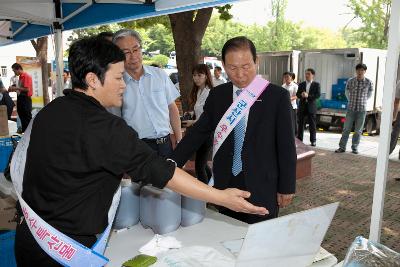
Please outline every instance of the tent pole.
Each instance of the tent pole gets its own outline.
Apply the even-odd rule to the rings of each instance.
[[[55,29],[54,37],[55,41],[55,51],[56,71],[56,97],[58,97],[62,95],[63,87],[64,87],[63,82],[63,56],[62,37],[62,33],[61,29]]]
[[[390,25],[388,36],[388,47],[384,81],[382,119],[381,119],[379,143],[375,180],[372,210],[369,239],[376,242],[380,241],[384,203],[389,154],[393,107],[393,103],[395,90],[397,70],[399,60],[400,44],[400,0],[393,0],[391,8]]]

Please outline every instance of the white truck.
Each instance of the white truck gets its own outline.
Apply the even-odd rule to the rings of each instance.
[[[291,71],[296,74],[297,82],[304,81],[304,73],[306,68],[313,68],[316,72],[314,79],[321,84],[321,95],[319,108],[317,114],[317,126],[326,130],[331,126],[342,127],[345,119],[347,104],[347,99],[337,99],[337,92],[335,92],[339,85],[344,89],[345,81],[349,78],[355,76],[355,66],[359,63],[363,63],[367,65],[366,77],[372,80],[374,86],[372,96],[367,103],[367,113],[365,125],[365,131],[370,134],[375,133],[379,130],[383,91],[386,57],[386,50],[359,48],[347,48],[343,49],[323,49],[295,51],[260,53],[259,58],[260,62],[259,73],[272,82],[282,85],[282,73],[285,71]]]

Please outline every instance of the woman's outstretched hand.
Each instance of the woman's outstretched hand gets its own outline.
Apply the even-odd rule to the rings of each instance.
[[[229,188],[221,191],[224,196],[222,197],[220,205],[230,209],[237,212],[250,213],[250,214],[265,215],[269,214],[268,210],[264,207],[259,207],[252,204],[245,199],[250,197],[250,192],[244,191],[234,188]]]

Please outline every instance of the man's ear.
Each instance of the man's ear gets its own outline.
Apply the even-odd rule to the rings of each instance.
[[[259,58],[260,57],[256,56],[255,64],[258,65],[259,65]]]
[[[86,74],[85,81],[88,87],[90,87],[95,90],[98,85],[99,80],[97,76],[97,75],[92,72],[90,72]]]

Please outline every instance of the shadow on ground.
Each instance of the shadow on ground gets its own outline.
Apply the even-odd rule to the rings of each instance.
[[[338,154],[326,150],[316,149],[316,155],[313,159],[313,166],[312,177],[302,179],[297,181],[297,192],[293,204],[287,208],[281,210],[280,216],[290,213],[312,208],[333,202],[340,201],[340,206],[325,237],[322,246],[336,256],[339,261],[343,260],[349,246],[356,236],[361,235],[368,237],[369,231],[373,193],[376,159],[348,153]],[[382,230],[381,243],[400,253],[400,181],[395,181],[394,178],[400,177],[400,162],[389,161],[389,165]]]

